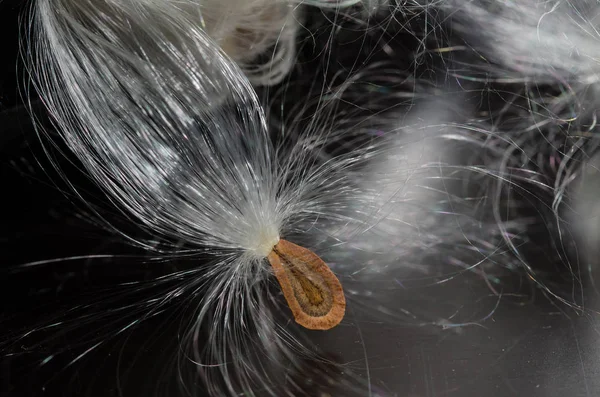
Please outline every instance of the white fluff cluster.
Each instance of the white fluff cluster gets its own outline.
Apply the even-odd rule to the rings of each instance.
[[[297,395],[302,388],[293,381],[282,386],[280,377],[307,372],[303,359],[319,359],[287,320],[264,257],[281,236],[299,243],[320,255],[341,278],[351,307],[379,313],[382,318],[399,318],[395,306],[407,274],[424,275],[424,283],[440,284],[468,272],[483,278],[494,294],[504,269],[522,269],[549,294],[575,306],[543,283],[524,253],[529,224],[546,222],[563,242],[562,204],[568,202],[570,184],[579,176],[582,162],[597,149],[595,113],[598,45],[592,18],[600,9],[595,1],[488,1],[388,2],[236,0],[223,1],[83,0],[35,0],[30,43],[31,73],[56,127],[90,176],[131,221],[169,243],[157,253],[182,257],[209,256],[209,261],[194,271],[173,274],[169,281],[186,278],[162,298],[186,295],[198,309],[185,325],[179,365],[182,374],[191,368],[213,395]],[[386,62],[356,62],[331,78],[323,71],[325,82],[296,83],[304,96],[295,98],[293,78],[261,102],[255,89],[280,83],[295,68],[298,38],[303,29],[302,10],[318,5],[333,29],[326,46],[334,42],[343,17],[360,27],[361,39],[354,47],[357,59],[367,41],[375,42],[373,54],[386,54]],[[408,71],[394,63],[393,28],[420,43]],[[538,220],[522,214],[517,194],[536,204]],[[367,389],[349,376],[340,383],[359,396]],[[154,244],[122,234],[133,243],[154,251]],[[417,76],[418,68],[434,56],[439,62]],[[373,278],[381,281],[378,291],[360,287]],[[456,105],[462,98],[477,97],[471,106]],[[192,383],[182,376],[187,393],[194,394]],[[479,106],[487,100],[499,105]]]
[[[274,362],[295,362],[289,343],[302,347],[295,339],[286,340],[284,331],[272,318],[267,300],[273,296],[265,293],[270,272],[264,259],[282,234],[296,232],[305,224],[346,222],[356,212],[369,210],[362,205],[348,212],[347,205],[357,206],[354,181],[348,176],[350,169],[365,160],[359,151],[318,164],[313,156],[324,144],[333,142],[322,129],[299,141],[275,147],[269,138],[265,117],[254,90],[238,65],[223,53],[219,43],[228,51],[236,51],[226,31],[221,38],[219,23],[204,17],[205,31],[188,7],[178,8],[167,2],[57,1],[40,0],[35,5],[31,53],[32,75],[57,129],[88,172],[124,214],[156,236],[172,242],[171,255],[190,256],[207,253],[214,258],[184,289],[189,293],[203,295],[184,342],[192,349],[190,355],[209,389],[216,395],[268,387],[269,371],[260,364],[265,355]],[[257,15],[244,8],[242,15],[263,18],[270,14],[272,3]],[[131,238],[134,243],[152,250],[151,244]],[[284,27],[268,24],[270,28],[286,35]],[[203,326],[209,327],[208,338],[200,337]],[[258,44],[272,41],[259,35]],[[234,19],[232,27],[244,22]],[[177,248],[183,241],[186,248]],[[252,25],[260,31],[265,27]]]

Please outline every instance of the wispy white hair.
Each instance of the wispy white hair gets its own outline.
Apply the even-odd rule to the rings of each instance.
[[[573,182],[582,177],[583,164],[598,151],[597,122],[598,87],[600,39],[595,24],[600,8],[597,1],[514,1],[496,0],[478,2],[449,0],[438,3],[431,8],[439,13],[436,20],[440,27],[449,27],[454,35],[444,39],[438,49],[447,65],[446,74],[466,90],[481,93],[487,105],[482,106],[483,117],[466,120],[460,128],[482,143],[490,152],[485,155],[482,171],[499,176],[488,187],[488,196],[495,200],[506,194],[518,192],[527,198],[522,202],[537,202],[535,224],[543,224],[550,232],[546,238],[555,248],[555,258],[574,279],[574,284],[579,284],[578,277],[573,273],[577,260],[567,253],[574,244],[570,235],[574,228],[562,219],[573,203]],[[520,247],[506,239],[506,243],[524,270],[550,295],[557,296],[543,284],[537,271],[525,254],[528,245]],[[502,205],[496,204],[492,209],[497,219],[501,218]],[[565,303],[582,308],[578,303],[568,299]]]
[[[318,148],[335,141],[324,128],[306,138],[273,146],[267,131],[266,119],[251,84],[237,64],[230,59],[187,8],[180,9],[167,2],[111,1],[38,1],[34,7],[30,73],[56,127],[89,174],[123,213],[154,235],[172,243],[161,251],[179,256],[211,255],[210,264],[192,272],[195,276],[184,288],[189,294],[202,296],[184,339],[191,350],[183,359],[194,363],[210,391],[216,395],[258,389],[275,395],[266,362],[296,364],[294,353],[304,348],[280,323],[274,321],[270,306],[274,295],[267,293],[269,270],[264,259],[283,233],[292,235],[318,224],[327,229],[351,220],[359,226],[371,211],[369,200],[358,206],[354,199],[359,186],[349,171],[368,159],[368,154],[381,149],[370,146],[325,162],[318,161]],[[137,244],[152,251],[154,245],[122,234]],[[203,327],[207,327],[208,336],[202,336]]]
[[[489,62],[498,66],[497,72],[503,69],[506,78],[519,78],[528,77],[553,81],[557,78],[575,76],[578,81],[588,83],[597,81],[596,76],[600,66],[597,54],[600,37],[595,21],[600,11],[596,0],[583,0],[571,1],[567,0],[547,1],[530,0],[520,1],[500,0],[472,1],[450,0],[444,6],[452,13],[453,26],[463,37],[468,45],[472,45]]]
[[[266,117],[248,78],[256,84],[273,84],[286,74],[294,55],[294,39],[280,41],[277,32],[295,31],[293,6],[272,2],[275,12],[254,13],[255,2],[234,9],[242,12],[226,24],[227,9],[207,2],[200,21],[193,2],[179,8],[168,2],[38,0],[35,6],[32,74],[57,128],[89,173],[131,220],[169,242],[159,253],[180,256],[210,255],[206,265],[185,273],[186,279],[163,299],[186,293],[197,307],[183,334],[182,367],[192,365],[212,393],[300,394],[302,388],[295,384],[278,385],[280,376],[303,370],[302,357],[315,358],[279,312],[280,301],[269,287],[270,273],[263,257],[279,237],[289,237],[320,254],[341,277],[352,304],[384,312],[392,309],[369,304],[379,298],[356,286],[373,278],[383,279],[395,303],[403,275],[412,270],[433,275],[427,282],[439,283],[470,270],[489,282],[493,263],[511,267],[515,262],[535,274],[518,249],[527,222],[504,217],[503,190],[539,186],[559,198],[567,179],[543,180],[544,162],[538,156],[557,153],[555,145],[564,138],[570,124],[565,117],[582,92],[558,98],[551,106],[537,106],[550,97],[518,93],[488,120],[469,116],[455,118],[446,113],[452,98],[436,102],[430,98],[448,93],[414,81],[410,74],[379,65],[361,70],[342,84],[323,89],[313,105],[286,109],[291,120],[270,134]],[[503,1],[484,3],[448,1],[415,7],[421,12],[455,11],[451,20],[471,49],[486,53],[494,62],[467,63],[467,74],[444,70],[459,81],[500,82],[508,75],[515,83],[554,83],[573,76],[563,48],[535,39],[543,15],[536,1],[521,3],[521,17],[511,14],[513,4]],[[385,92],[364,100],[364,87],[399,86],[409,81],[405,101],[418,112],[408,115],[389,108]],[[257,15],[268,31],[252,39],[258,46],[244,53],[246,36],[238,34],[248,15]],[[290,51],[275,56],[257,79],[252,68],[254,58],[274,45]],[[504,29],[517,18],[527,18],[518,24],[529,41],[525,48],[513,44],[517,38]],[[583,142],[568,142],[562,176],[578,169],[566,167]],[[478,162],[460,158],[460,149],[478,154]],[[517,110],[517,122],[507,127],[500,121]],[[539,120],[546,125],[556,123],[540,139]],[[518,113],[524,104],[540,120]],[[342,110],[341,103],[356,103],[355,111]],[[126,236],[151,251],[155,245]],[[456,272],[440,273],[440,266],[455,266]],[[579,24],[567,23],[565,28],[577,30]],[[461,49],[433,48],[440,53]],[[271,16],[285,22],[271,25]],[[584,71],[591,77],[592,61]],[[435,33],[443,25],[435,19]],[[484,35],[473,34],[476,25]],[[426,107],[413,106],[420,99]],[[522,56],[528,61],[515,63]]]
[[[308,5],[327,9],[346,8],[361,3],[367,13],[382,6],[377,2],[358,0],[245,0],[186,0],[169,6],[184,9],[199,25],[242,69],[250,81],[256,85],[271,85],[281,82],[293,66],[296,54],[296,46],[298,31],[302,25],[303,13],[303,6]]]
[[[184,6],[190,14],[196,17],[199,25],[237,64],[241,66],[250,80],[255,84],[274,84],[282,80],[292,67],[295,56],[297,31],[300,25],[298,19],[302,17],[296,2],[265,0],[238,0],[224,1],[207,0],[190,2]],[[265,56],[264,61],[258,60],[259,56]]]

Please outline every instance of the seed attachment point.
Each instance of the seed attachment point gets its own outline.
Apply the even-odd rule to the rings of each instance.
[[[340,282],[324,261],[311,251],[285,240],[280,239],[269,254],[268,259],[273,269],[289,307],[293,314],[296,322],[306,328],[314,330],[328,330],[339,324],[344,316],[346,304],[342,286]]]

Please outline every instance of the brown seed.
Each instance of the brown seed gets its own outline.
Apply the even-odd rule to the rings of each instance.
[[[281,238],[267,257],[270,263],[284,295],[297,323],[309,329],[318,330],[325,330],[333,328],[341,322],[345,312],[345,298],[340,282],[324,261],[311,251],[287,241]]]

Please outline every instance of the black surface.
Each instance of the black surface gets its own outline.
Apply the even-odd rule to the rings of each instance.
[[[174,265],[168,262],[150,263],[139,257],[145,253],[133,249],[88,218],[85,206],[59,190],[62,185],[53,171],[21,106],[16,88],[16,2],[0,2],[0,19],[14,33],[3,37],[0,101],[0,160],[3,202],[0,219],[1,280],[0,355],[0,396],[123,396],[178,395],[179,391],[173,372],[167,371],[176,347],[178,326],[173,317],[178,309],[175,301],[171,309],[120,335],[115,335],[127,322],[128,317],[109,313],[116,308],[145,298],[132,294],[118,294],[116,301],[111,291],[121,291],[120,283],[149,279],[169,272]],[[335,382],[350,374],[364,384],[370,384],[372,393],[395,396],[600,396],[600,337],[597,315],[592,310],[583,314],[548,298],[519,275],[505,280],[505,295],[495,296],[480,279],[466,277],[428,289],[380,294],[382,305],[431,317],[430,323],[419,325],[402,318],[391,320],[373,310],[352,309],[343,325],[327,334],[310,334],[324,351],[343,365],[320,369],[334,380],[329,394],[336,396]],[[587,309],[600,308],[599,295],[593,284],[594,274],[583,271],[581,289],[558,275],[556,287],[568,295],[573,291],[585,297],[573,297],[574,302],[585,298]],[[83,313],[94,315],[91,322],[81,321],[76,327],[49,329],[36,340],[21,344],[19,338],[38,325],[70,319],[70,308],[84,306]],[[132,257],[62,261],[15,273],[7,271],[14,265],[49,259],[92,254],[138,255]],[[65,161],[66,168],[100,205],[104,204],[101,193]],[[457,323],[472,323],[459,327],[448,327],[436,320],[454,312]],[[102,344],[96,351],[72,363],[83,352],[101,340]],[[350,307],[359,308],[361,301],[350,297]],[[363,287],[378,293],[378,284]],[[597,258],[588,258],[586,263],[593,267]],[[314,378],[313,383],[324,383],[324,379]],[[539,268],[550,266],[540,261]],[[540,232],[539,240],[548,237]]]

